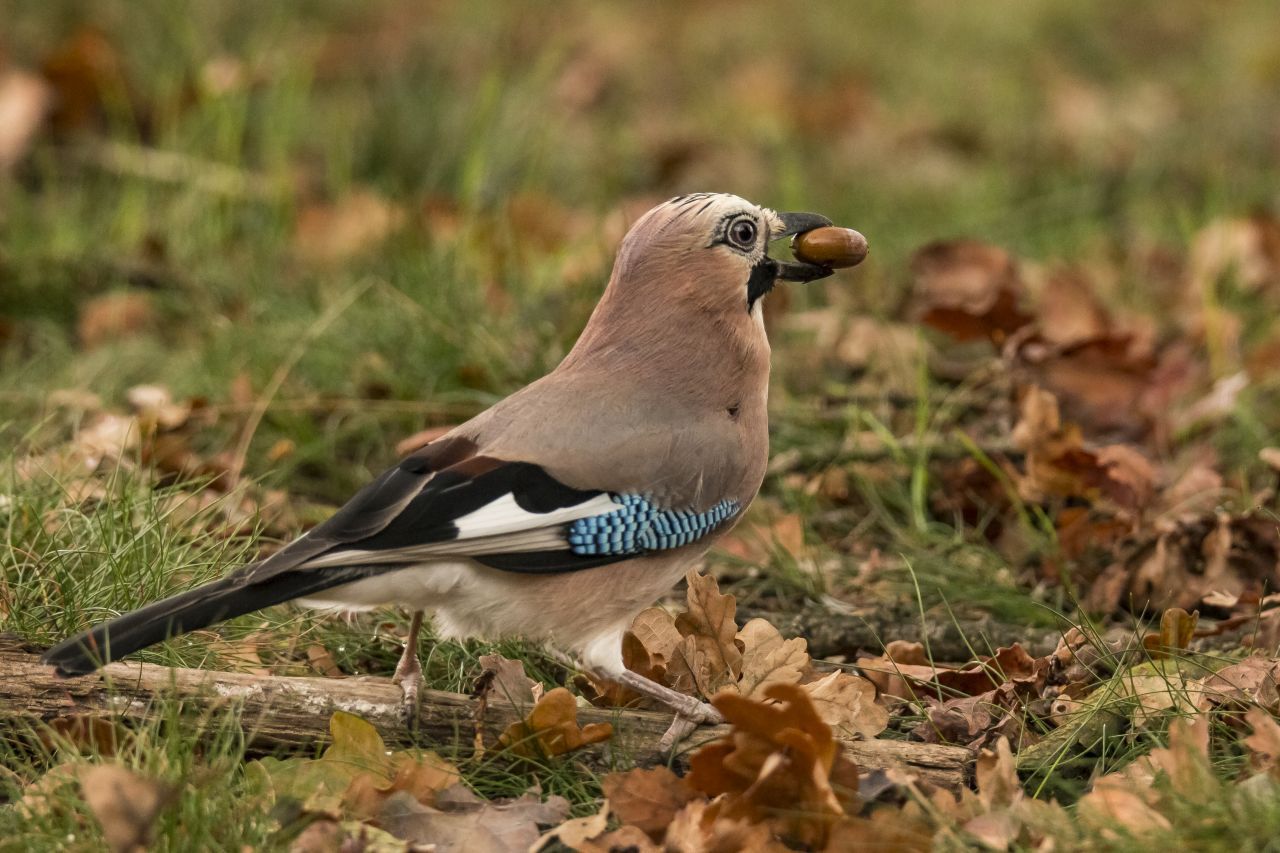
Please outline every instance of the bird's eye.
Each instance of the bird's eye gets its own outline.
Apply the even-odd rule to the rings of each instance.
[[[749,249],[754,246],[757,233],[757,226],[751,218],[740,218],[730,224],[728,231],[729,240],[736,246],[743,249]]]

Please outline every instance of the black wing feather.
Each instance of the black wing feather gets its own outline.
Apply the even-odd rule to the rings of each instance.
[[[416,546],[454,539],[459,532],[456,520],[508,494],[527,512],[544,513],[576,505],[603,492],[575,489],[558,482],[539,466],[524,462],[510,462],[474,455],[475,444],[464,438],[451,438],[432,443],[383,473],[322,524],[262,562],[243,567],[224,578],[129,612],[66,640],[49,650],[43,658],[65,675],[88,674],[104,664],[171,637],[273,605],[316,594],[336,586],[402,567],[403,563],[361,564],[353,556],[353,564],[307,565],[320,556],[349,548],[367,552]],[[566,550],[475,556],[483,564],[507,571],[544,573],[579,570],[628,558],[622,555],[578,555]]]

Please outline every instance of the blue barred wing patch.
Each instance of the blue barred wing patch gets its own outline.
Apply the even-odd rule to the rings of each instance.
[[[661,509],[640,495],[616,495],[612,498],[622,506],[618,510],[575,520],[569,525],[567,538],[572,552],[582,555],[622,555],[677,548],[691,543],[705,536],[738,511],[738,502],[725,499],[703,512]]]

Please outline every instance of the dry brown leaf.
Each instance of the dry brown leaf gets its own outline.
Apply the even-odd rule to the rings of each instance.
[[[716,548],[746,562],[756,564],[768,562],[778,551],[795,556],[802,556],[805,550],[804,541],[804,521],[797,513],[781,513],[776,510],[754,512],[731,533],[719,541]]]
[[[531,793],[507,802],[465,804],[451,810],[443,810],[424,805],[405,792],[399,792],[388,798],[376,822],[397,837],[416,844],[431,844],[438,853],[508,853],[527,850],[540,838],[539,825],[550,826],[561,823],[568,815],[569,805],[563,798],[552,796],[544,803]]]
[[[16,813],[28,819],[35,819],[49,814],[55,810],[69,787],[78,783],[78,773],[86,766],[78,762],[63,762],[52,767],[35,781],[24,788],[22,797],[15,806]]]
[[[1171,823],[1149,801],[1149,797],[1139,790],[1135,789],[1130,781],[1122,777],[1106,776],[1096,782],[1093,789],[1080,800],[1078,807],[1081,818],[1114,838],[1117,825],[1134,838],[1140,838],[1152,832],[1171,829]]]
[[[87,470],[93,471],[106,461],[119,461],[140,446],[141,429],[136,419],[103,412],[90,419],[76,434],[72,440],[72,448]]]
[[[306,647],[305,652],[311,669],[320,675],[327,677],[342,677],[343,673],[328,649],[321,644],[311,644]]]
[[[1156,528],[1151,538],[1128,550],[1127,558],[1108,569],[1109,587],[1089,591],[1089,606],[1104,610],[1122,606],[1138,610],[1163,610],[1170,607],[1193,608],[1209,593],[1259,597],[1262,590],[1280,584],[1280,530],[1261,513],[1253,512],[1242,515],[1218,514],[1178,519]]]
[[[1205,226],[1193,238],[1189,261],[1188,304],[1191,309],[1201,308],[1207,303],[1203,295],[1213,293],[1223,276],[1230,273],[1241,288],[1248,291],[1280,287],[1280,222],[1270,215],[1260,213],[1247,217],[1218,220]]]
[[[650,656],[654,656],[664,661],[671,661],[677,648],[682,643],[682,637],[671,616],[663,608],[651,607],[641,612],[632,623],[630,632],[640,643]]]
[[[1252,705],[1263,708],[1272,713],[1280,713],[1280,661],[1254,655],[1224,668],[1195,682],[1197,707],[1204,711],[1223,705],[1245,706]]]
[[[997,687],[1011,680],[1036,676],[1038,667],[1037,661],[1017,643],[1011,646],[999,648],[994,656],[986,657],[957,669],[939,669],[933,680],[943,687],[948,695],[962,694],[976,695]]]
[[[731,734],[701,748],[690,760],[689,786],[712,797],[722,797],[713,804],[714,816],[757,822],[768,819],[775,823],[779,834],[803,844],[822,846],[833,823],[857,807],[857,770],[844,756],[829,727],[821,720],[803,688],[792,684],[772,684],[764,694],[771,702],[756,701],[727,691],[716,696],[712,701],[733,727]]]
[[[534,706],[525,720],[510,724],[500,737],[500,743],[517,754],[532,758],[560,755],[588,745],[608,740],[612,735],[612,725],[605,723],[592,723],[580,728],[577,721],[577,707],[574,697],[567,689],[560,687],[547,692]]]
[[[698,796],[682,779],[665,766],[646,769],[642,768],[608,774],[602,781],[602,788],[614,815],[622,824],[638,827],[655,841],[660,841],[676,813]]]
[[[161,811],[172,799],[176,792],[170,786],[141,776],[128,769],[117,765],[106,764],[82,767],[78,773],[82,794],[87,805],[100,826],[108,848],[115,853],[134,853],[146,850],[149,843],[152,825]]]
[[[882,694],[911,699],[926,695],[937,695],[939,687],[944,696],[982,694],[1010,680],[1034,677],[1043,666],[1029,655],[1019,644],[998,649],[996,655],[984,658],[961,667],[930,665],[925,658],[922,644],[893,641],[887,645],[885,654],[876,658],[860,658],[857,663],[859,668],[880,690]]]
[[[1037,310],[1037,326],[1041,335],[1054,345],[1069,345],[1107,336],[1111,330],[1111,321],[1109,315],[1098,299],[1085,272],[1078,268],[1057,269],[1050,273],[1039,294]]]
[[[1189,613],[1177,607],[1165,610],[1161,615],[1159,632],[1147,634],[1143,637],[1143,646],[1152,659],[1165,658],[1187,649],[1194,635],[1199,616],[1198,612]]]
[[[75,750],[108,757],[116,755],[121,747],[131,736],[130,731],[116,720],[88,714],[73,714],[52,719],[47,723],[48,731],[41,730],[38,735],[43,746],[49,750],[66,745]]]
[[[405,792],[421,803],[430,805],[435,803],[437,794],[459,784],[461,777],[456,767],[431,753],[419,756],[399,751],[390,758],[389,780],[386,773],[360,773],[354,777],[341,798],[347,814],[363,819],[375,817],[381,812],[388,799],[398,792]]]
[[[1250,708],[1245,717],[1245,721],[1253,731],[1243,741],[1249,752],[1253,766],[1257,771],[1268,773],[1280,782],[1280,725],[1272,714],[1260,708]]]
[[[684,639],[673,654],[672,664],[668,669],[676,689],[694,695],[694,688],[704,697],[710,697],[723,687],[736,683],[742,672],[742,649],[737,645],[736,600],[732,595],[720,594],[715,577],[692,570],[687,573],[687,611],[678,615],[674,624]]]
[[[479,662],[484,670],[481,679],[484,683],[483,691],[487,702],[509,705],[520,714],[527,713],[534,705],[541,693],[541,686],[527,676],[522,661],[509,659],[497,654],[488,654],[480,657]]]
[[[984,749],[980,752],[975,767],[975,777],[979,800],[989,811],[1012,806],[1021,801],[1025,795],[1017,773],[1015,759],[1008,739],[1003,737],[996,740],[994,750]]]
[[[747,622],[735,636],[743,649],[741,660],[741,676],[736,685],[738,692],[751,698],[761,698],[769,685],[775,683],[797,683],[811,661],[806,650],[807,642],[804,638],[783,639],[779,631],[765,619],[756,618]]]
[[[76,31],[46,56],[42,63],[41,71],[55,93],[51,122],[54,132],[63,135],[81,131],[102,129],[108,119],[108,107],[135,100],[123,72],[123,65],[117,51],[103,32],[89,25]],[[132,117],[141,118],[145,112],[137,102],[129,104],[128,112]]]
[[[545,833],[528,849],[529,853],[537,853],[555,842],[576,851],[583,851],[585,843],[603,834],[607,828],[610,805],[606,794],[606,799],[597,813],[585,817],[569,819]]]
[[[875,657],[862,657],[857,660],[857,667],[864,677],[874,683],[881,695],[907,699],[915,698],[917,692],[913,684],[930,682],[936,675],[939,669],[929,663],[922,644],[904,641],[889,641],[883,654]]]
[[[1029,323],[1032,317],[1018,309],[1022,287],[1015,262],[1007,252],[994,246],[970,240],[931,242],[917,251],[911,261],[915,313],[923,323],[941,331],[960,341],[988,338],[998,345],[1009,335]]]
[[[1145,780],[1144,774],[1162,774],[1168,779],[1173,791],[1191,799],[1215,788],[1216,780],[1208,755],[1209,733],[1209,719],[1207,714],[1199,714],[1192,718],[1179,718],[1169,725],[1169,747],[1158,748],[1134,762],[1137,768],[1134,772],[1139,780]]]
[[[584,841],[576,848],[579,853],[662,853],[663,849],[656,844],[639,828],[632,826],[623,826],[615,830]]]
[[[79,340],[84,347],[91,349],[106,343],[134,336],[152,327],[157,320],[151,296],[146,293],[134,291],[118,291],[101,295],[88,300],[81,305],[77,322],[77,333]]]
[[[889,720],[888,710],[875,701],[876,693],[875,685],[868,680],[845,672],[835,671],[822,678],[803,685],[822,720],[834,729],[866,738],[873,738],[887,727]]]
[[[887,807],[875,810],[869,817],[846,817],[836,824],[829,835],[826,851],[892,851],[896,853],[926,853],[933,849],[933,838],[935,831],[927,819],[910,814],[907,809]]]
[[[664,848],[669,853],[741,853],[745,851],[764,853],[788,853],[791,849],[776,839],[770,827],[766,824],[735,817],[724,816],[721,811],[703,799],[691,802],[675,816],[666,834]]]
[[[1026,452],[1025,474],[1018,478],[1019,493],[1028,501],[1041,502],[1050,498],[1083,498],[1093,502],[1105,499],[1125,510],[1136,511],[1148,505],[1154,496],[1158,474],[1149,461],[1135,449],[1127,445],[1112,445],[1094,449],[1086,446],[1079,426],[1062,421],[1056,395],[1034,385],[1024,390],[1019,406],[1020,418],[1012,433],[1013,443]]]
[[[294,252],[304,260],[317,263],[336,263],[375,248],[403,224],[406,215],[402,209],[368,189],[355,189],[333,203],[320,203],[305,207],[298,213],[293,238]]]
[[[1081,425],[1090,435],[1135,440],[1147,437],[1157,426],[1166,431],[1174,400],[1190,389],[1199,365],[1186,347],[1175,345],[1156,350],[1153,330],[1136,328],[1066,345],[1053,345],[1039,335],[1025,335],[1006,355],[1022,386],[1038,386],[1058,398],[1064,420]]]

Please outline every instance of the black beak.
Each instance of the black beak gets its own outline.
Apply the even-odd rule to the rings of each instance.
[[[818,214],[801,212],[777,213],[784,227],[780,233],[770,233],[770,240],[776,240],[823,227],[827,227],[833,224],[831,220]],[[830,276],[834,271],[830,268],[810,263],[775,261],[777,279],[798,282],[809,282]]]
[[[821,227],[827,227],[833,225],[832,221],[826,217],[818,214],[799,212],[777,213],[785,229],[780,233],[770,233],[770,241],[806,232]]]

